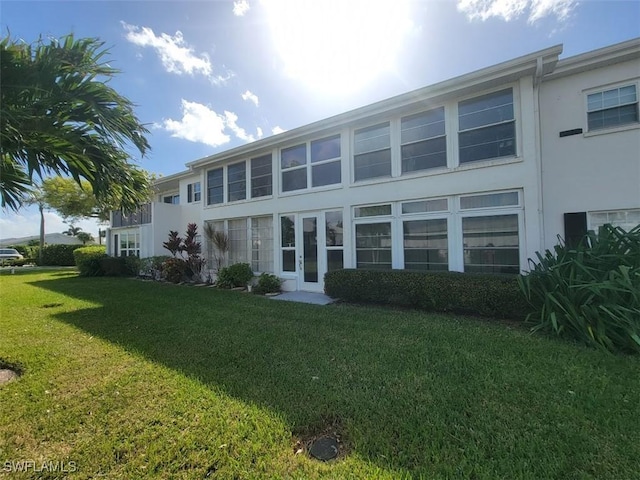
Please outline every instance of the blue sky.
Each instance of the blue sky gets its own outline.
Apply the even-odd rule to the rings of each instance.
[[[134,160],[151,172],[167,175],[183,170],[187,162],[367,104],[557,44],[564,44],[563,58],[640,36],[640,0],[615,1],[598,0],[295,0],[161,1],[0,1],[0,23],[3,33],[30,43],[40,37],[58,37],[72,32],[78,37],[99,37],[110,50],[109,64],[123,71],[111,84],[137,105],[136,114],[149,127],[152,150],[146,158]],[[0,238],[38,234],[38,215],[32,208],[15,213],[0,212]],[[52,211],[47,216],[47,232],[57,232],[68,228]],[[97,233],[97,226],[90,221],[79,224],[84,230]]]

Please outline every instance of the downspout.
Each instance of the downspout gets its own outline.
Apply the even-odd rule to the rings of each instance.
[[[538,57],[533,82],[535,130],[535,138],[536,150],[535,158],[537,170],[536,176],[537,180],[538,213],[539,231],[539,247],[537,251],[544,251],[545,236],[544,213],[543,188],[542,146],[541,139],[541,129],[542,131],[540,108],[540,88],[542,83],[543,71],[543,61],[542,57]]]

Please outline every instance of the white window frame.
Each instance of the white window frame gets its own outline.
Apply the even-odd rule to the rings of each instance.
[[[342,138],[342,132],[335,132],[333,133],[320,136],[309,139],[305,141],[299,141],[281,148],[278,151],[278,168],[280,179],[280,195],[288,195],[302,193],[312,190],[317,191],[317,190],[337,188],[341,187],[343,182],[342,173],[342,159],[344,158]],[[337,163],[339,167],[340,177],[340,182],[316,186],[313,186],[313,167],[329,164]],[[317,142],[332,139],[338,137],[338,144],[340,148],[340,156],[313,162],[312,155],[311,144]],[[305,163],[291,167],[285,168],[282,167],[282,152],[286,150],[303,146],[305,149]],[[293,190],[284,190],[284,184],[283,173],[305,169],[306,187]]]
[[[585,137],[622,131],[631,129],[640,128],[640,82],[637,78],[629,80],[587,89],[583,91],[584,117],[584,135]],[[590,95],[612,90],[623,88],[629,86],[635,86],[636,96],[636,107],[638,115],[638,121],[598,128],[590,130],[588,117],[590,112],[588,99]],[[595,110],[593,111],[600,111],[604,109]]]
[[[448,124],[447,117],[448,112],[444,105],[440,105],[429,109],[403,116],[399,120],[399,126],[400,132],[398,140],[400,150],[399,161],[399,168],[402,175],[408,175],[427,172],[440,169],[446,169],[447,167],[449,154],[448,147],[448,143],[447,128]],[[403,156],[402,151],[403,147],[419,143],[427,142],[439,139],[444,138],[445,148],[445,160],[444,165],[404,171],[403,168]],[[440,110],[442,111],[443,117],[442,123],[444,128],[444,134],[427,137],[423,137],[419,139],[403,142],[402,137],[403,132],[402,125],[403,121],[411,118],[412,117],[419,117],[419,116]],[[393,144],[393,138],[391,140]]]
[[[394,177],[397,167],[395,167],[394,154],[395,145],[399,137],[393,133],[398,129],[398,119],[382,119],[382,120],[369,123],[369,124],[353,128],[351,132],[351,168],[352,180],[355,185],[363,182],[380,181]],[[360,179],[356,179],[356,157],[370,153],[386,151],[389,150],[389,158],[390,166],[388,175],[384,175],[364,178]],[[389,129],[389,142],[387,147],[372,150],[368,150],[364,152],[356,153],[356,136],[359,132],[379,127],[387,125]]]
[[[518,86],[515,84],[507,84],[491,90],[478,92],[455,100],[453,122],[446,123],[448,125],[455,124],[455,136],[451,135],[455,140],[455,147],[454,151],[455,159],[454,167],[467,167],[472,168],[478,164],[482,165],[488,162],[509,160],[518,157],[521,146],[521,141],[519,132],[520,128],[520,95]],[[469,161],[464,163],[460,161],[460,134],[473,131],[506,124],[514,122],[514,138],[515,146],[513,154],[495,157],[486,158]],[[510,89],[512,94],[513,114],[513,119],[466,129],[460,129],[460,104],[465,102],[494,94],[508,89]]]
[[[200,203],[202,196],[202,190],[200,181],[196,181],[188,184],[187,187],[187,203]]]

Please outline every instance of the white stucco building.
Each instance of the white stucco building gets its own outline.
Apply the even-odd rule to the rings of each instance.
[[[249,262],[256,273],[271,272],[282,278],[284,290],[322,291],[324,273],[337,268],[380,268],[508,273],[526,270],[529,258],[556,243],[558,235],[571,238],[608,221],[629,227],[640,223],[640,127],[638,105],[640,74],[640,38],[575,57],[559,60],[562,49],[559,45],[185,164],[188,170],[157,180],[158,199],[130,219],[114,214],[108,236],[108,251],[114,255],[138,254],[142,257],[167,254],[162,245],[171,229],[184,233],[187,223],[196,222],[201,233],[206,223],[226,232],[232,242],[226,263]]]

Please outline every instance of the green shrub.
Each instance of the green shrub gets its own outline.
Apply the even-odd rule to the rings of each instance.
[[[151,278],[155,280],[161,280],[163,277],[163,264],[171,257],[164,255],[160,256],[147,257],[140,259],[139,274],[143,277]]]
[[[76,265],[74,254],[74,251],[82,247],[82,245],[69,245],[57,244],[55,245],[46,245],[43,250],[42,255],[42,261],[39,260],[39,254],[37,258],[39,265],[50,266],[72,266]]]
[[[89,246],[85,247],[76,248],[73,252],[74,259],[81,276],[103,276],[105,272],[102,268],[101,264],[101,260],[106,257],[106,250],[104,246]]]
[[[329,296],[351,302],[400,306],[440,312],[450,312],[479,315],[498,318],[523,319],[530,310],[520,290],[515,276],[461,273],[457,272],[416,272],[400,270],[381,271],[377,270],[345,269],[330,272],[325,275],[325,291]]]
[[[168,281],[172,283],[179,283],[185,280],[186,273],[187,269],[187,263],[184,259],[172,257],[170,257],[163,263],[162,268],[162,274],[164,278]]]
[[[258,278],[257,284],[253,288],[253,292],[257,294],[276,293],[280,292],[281,286],[281,280],[277,276],[267,273],[262,273]]]
[[[561,241],[552,251],[546,250],[544,255],[537,253],[538,263],[532,261],[531,271],[520,279],[521,289],[534,310],[527,319],[534,324],[533,330],[540,330],[575,339],[584,343],[614,352],[640,352],[640,225],[628,232],[620,228],[606,225],[601,227],[597,236],[592,232],[575,248],[569,248]]]
[[[248,263],[238,263],[228,267],[224,267],[218,272],[218,276],[216,281],[216,285],[223,288],[245,287],[251,280],[254,276],[252,269]]]

